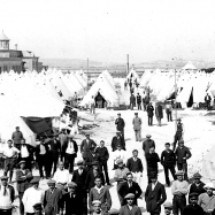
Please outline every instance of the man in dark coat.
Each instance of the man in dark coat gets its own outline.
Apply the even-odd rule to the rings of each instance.
[[[145,155],[148,153],[149,153],[150,146],[151,148],[153,146],[155,149],[155,141],[152,139],[150,138],[152,137],[149,133],[148,135],[147,133],[146,138],[143,142],[143,143],[142,147]]]
[[[136,103],[136,99],[133,93],[131,93],[130,98],[130,109],[133,110],[133,108],[134,108]]]
[[[101,171],[101,160],[100,156],[96,151],[96,149],[93,145],[90,150],[86,155],[85,160],[86,170],[89,171],[90,171],[93,165],[97,165]]]
[[[31,172],[30,170],[25,168],[26,166],[26,162],[24,161],[20,161],[18,165],[20,168],[16,170],[16,174],[17,190],[19,195],[20,203],[20,214],[23,215],[24,215],[24,206],[22,202],[22,198],[24,193],[26,189],[30,187],[30,182],[33,177]]]
[[[119,131],[117,131],[115,136],[113,138],[111,143],[111,147],[113,152],[116,151],[118,145],[121,145],[122,149],[125,150],[125,143],[124,139],[120,134],[122,133]]]
[[[151,176],[150,174],[151,182],[152,183],[148,184],[145,194],[146,208],[148,212],[152,215],[159,215],[161,212],[161,206],[165,201],[167,197],[166,194],[165,187],[161,183],[157,181],[157,174],[152,174]]]
[[[58,189],[55,185],[55,181],[51,179],[47,183],[49,187],[49,189],[45,191],[44,201],[43,203],[44,207],[45,215],[55,215],[59,214],[61,206],[62,196],[62,190]]]
[[[119,212],[119,215],[141,215],[142,213],[139,207],[134,204],[135,195],[132,193],[128,193],[130,194],[127,194],[124,198],[127,203],[126,205],[122,206]]]
[[[63,153],[65,157],[65,168],[70,170],[68,171],[71,173],[73,173],[75,158],[77,157],[78,147],[78,146],[75,140],[74,141],[72,134],[71,136],[70,134],[69,139],[62,149],[63,151]]]
[[[80,199],[80,202],[82,206],[80,209],[81,214],[87,215],[87,195],[86,184],[85,184],[87,176],[87,172],[84,167],[84,161],[80,160],[77,163],[78,169],[75,170],[73,174],[72,181],[77,184],[77,186],[76,193],[78,197],[76,198]]]
[[[185,207],[182,213],[182,215],[205,215],[205,213],[201,206],[200,206],[197,204],[198,200],[198,193],[191,193],[189,197],[190,204],[186,206]]]
[[[137,93],[137,98],[136,96],[138,109],[139,110],[143,109],[141,107],[141,103],[142,99],[139,93]]]
[[[193,193],[197,193],[199,197],[199,195],[206,192],[206,190],[204,188],[205,184],[200,180],[202,176],[198,173],[195,173],[193,176],[194,181],[193,182],[190,187],[190,191],[188,192]]]
[[[133,204],[134,203],[135,205],[139,205],[137,203],[137,199],[141,197],[142,191],[140,187],[137,183],[133,181],[133,177],[132,173],[127,173],[127,181],[122,184],[119,189],[118,192],[121,197],[124,201],[121,202],[121,206],[126,205],[126,202],[124,198],[127,194],[132,193],[135,195],[134,200]]]
[[[183,122],[182,124],[180,117],[178,120],[177,126],[176,130],[177,129],[174,137],[173,148],[173,152],[175,152],[177,142],[178,142],[182,139],[183,135],[183,131],[184,129]]]
[[[124,140],[124,131],[125,123],[123,119],[122,117],[121,119],[121,114],[119,113],[116,115],[118,116],[116,120],[115,119],[116,130],[121,132],[121,134]]]
[[[158,173],[158,162],[160,162],[160,159],[158,155],[155,151],[155,149],[152,145],[149,150],[149,151],[150,152],[145,155],[146,156],[147,170],[148,179],[148,183],[150,183],[150,175],[154,174],[155,175],[159,174]]]
[[[62,148],[66,147],[64,145],[68,142],[69,136],[68,138],[68,134],[66,130],[67,129],[62,128],[61,133],[59,135],[59,140],[61,144],[61,153],[60,158],[62,162],[64,158],[64,156]]]
[[[81,152],[84,159],[85,159],[86,155],[90,150],[93,145],[95,149],[96,145],[97,146],[95,142],[95,141],[90,138],[90,134],[88,132],[86,135],[86,139],[83,140],[80,147]]]
[[[170,186],[169,174],[169,170],[170,171],[174,180],[176,180],[175,172],[176,158],[174,153],[170,148],[170,143],[166,143],[165,145],[165,149],[161,154],[161,164],[163,165],[165,177],[166,182],[167,186]]]
[[[148,122],[148,126],[152,126],[153,124],[154,109],[153,105],[150,103],[149,104],[147,107]]]
[[[163,108],[160,102],[158,102],[155,109],[155,113],[158,123],[159,127],[160,126],[162,125],[161,121],[163,117]]]
[[[207,93],[205,97],[206,107],[208,111],[210,109],[211,97],[208,93]]]

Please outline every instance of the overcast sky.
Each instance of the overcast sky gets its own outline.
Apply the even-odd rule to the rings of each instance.
[[[42,58],[62,58],[85,59],[88,57],[92,60],[107,62],[125,62],[127,53],[130,54],[130,58],[131,62],[142,62],[158,60],[169,60],[173,58],[182,58],[188,60],[196,60],[215,61],[215,0],[155,0],[58,0],[0,0],[0,27],[11,40],[11,49],[17,43],[19,49],[30,50]]]

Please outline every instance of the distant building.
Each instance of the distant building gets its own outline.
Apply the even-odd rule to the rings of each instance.
[[[29,71],[35,70],[39,72],[40,72],[42,67],[43,67],[41,62],[38,62],[39,58],[40,57],[35,56],[32,52],[28,51],[24,51],[12,49],[10,49],[10,41],[8,37],[2,32],[0,35],[0,73],[4,71],[8,71],[13,70],[16,72],[20,73],[21,71],[25,72],[27,70],[31,70]]]

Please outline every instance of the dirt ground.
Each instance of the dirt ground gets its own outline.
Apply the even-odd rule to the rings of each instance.
[[[142,128],[142,138],[144,139],[147,134],[151,134],[156,144],[156,152],[160,155],[164,147],[164,143],[168,142],[172,143],[175,132],[175,121],[169,122],[168,124],[165,113],[162,122],[162,127],[159,127],[155,118],[154,119],[154,127],[148,127],[147,122],[147,117],[146,112],[133,110],[135,111],[128,110],[124,111],[101,110],[97,110],[97,118],[102,118],[102,122],[97,122],[96,118],[94,122],[100,125],[93,128],[91,137],[99,144],[99,141],[103,139],[105,141],[110,153],[109,166],[109,174],[113,185],[110,189],[113,202],[112,208],[119,209],[119,203],[116,191],[116,184],[113,180],[114,172],[112,169],[113,165],[113,161],[110,146],[111,140],[116,130],[114,123],[114,119],[119,111],[126,123],[125,132],[126,145],[127,151],[126,150],[127,158],[131,157],[133,149],[139,149],[139,156],[142,160],[144,165],[144,172],[141,185],[141,187],[144,193],[147,185],[146,168],[145,160],[143,156],[142,146],[142,142],[136,142],[134,139],[134,133],[132,127],[132,119],[134,116],[134,112],[138,112],[143,121]],[[207,117],[207,111],[196,111],[189,109],[177,112],[177,116],[182,118],[184,125],[185,131],[184,135],[185,145],[191,149],[192,157],[188,162],[189,168],[189,176],[198,171],[201,171],[202,158],[212,147],[214,144],[214,138],[215,128],[214,124],[215,120],[215,113]],[[165,184],[163,169],[161,165],[159,165],[159,181]],[[145,202],[144,198],[138,202],[144,214],[147,214],[145,208]],[[170,188],[166,188],[168,202],[172,200],[172,196]],[[41,180],[40,187],[45,190],[47,187],[46,180]],[[84,137],[81,135],[77,135],[76,140],[79,145]],[[38,171],[34,170],[33,174],[38,176]],[[81,157],[80,152],[76,161]],[[173,114],[173,118],[175,118],[175,114]],[[18,215],[18,212],[14,213]]]

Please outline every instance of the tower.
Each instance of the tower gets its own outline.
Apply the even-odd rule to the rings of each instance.
[[[5,35],[3,31],[0,33],[0,50],[9,50],[9,41],[10,41],[6,35]]]

